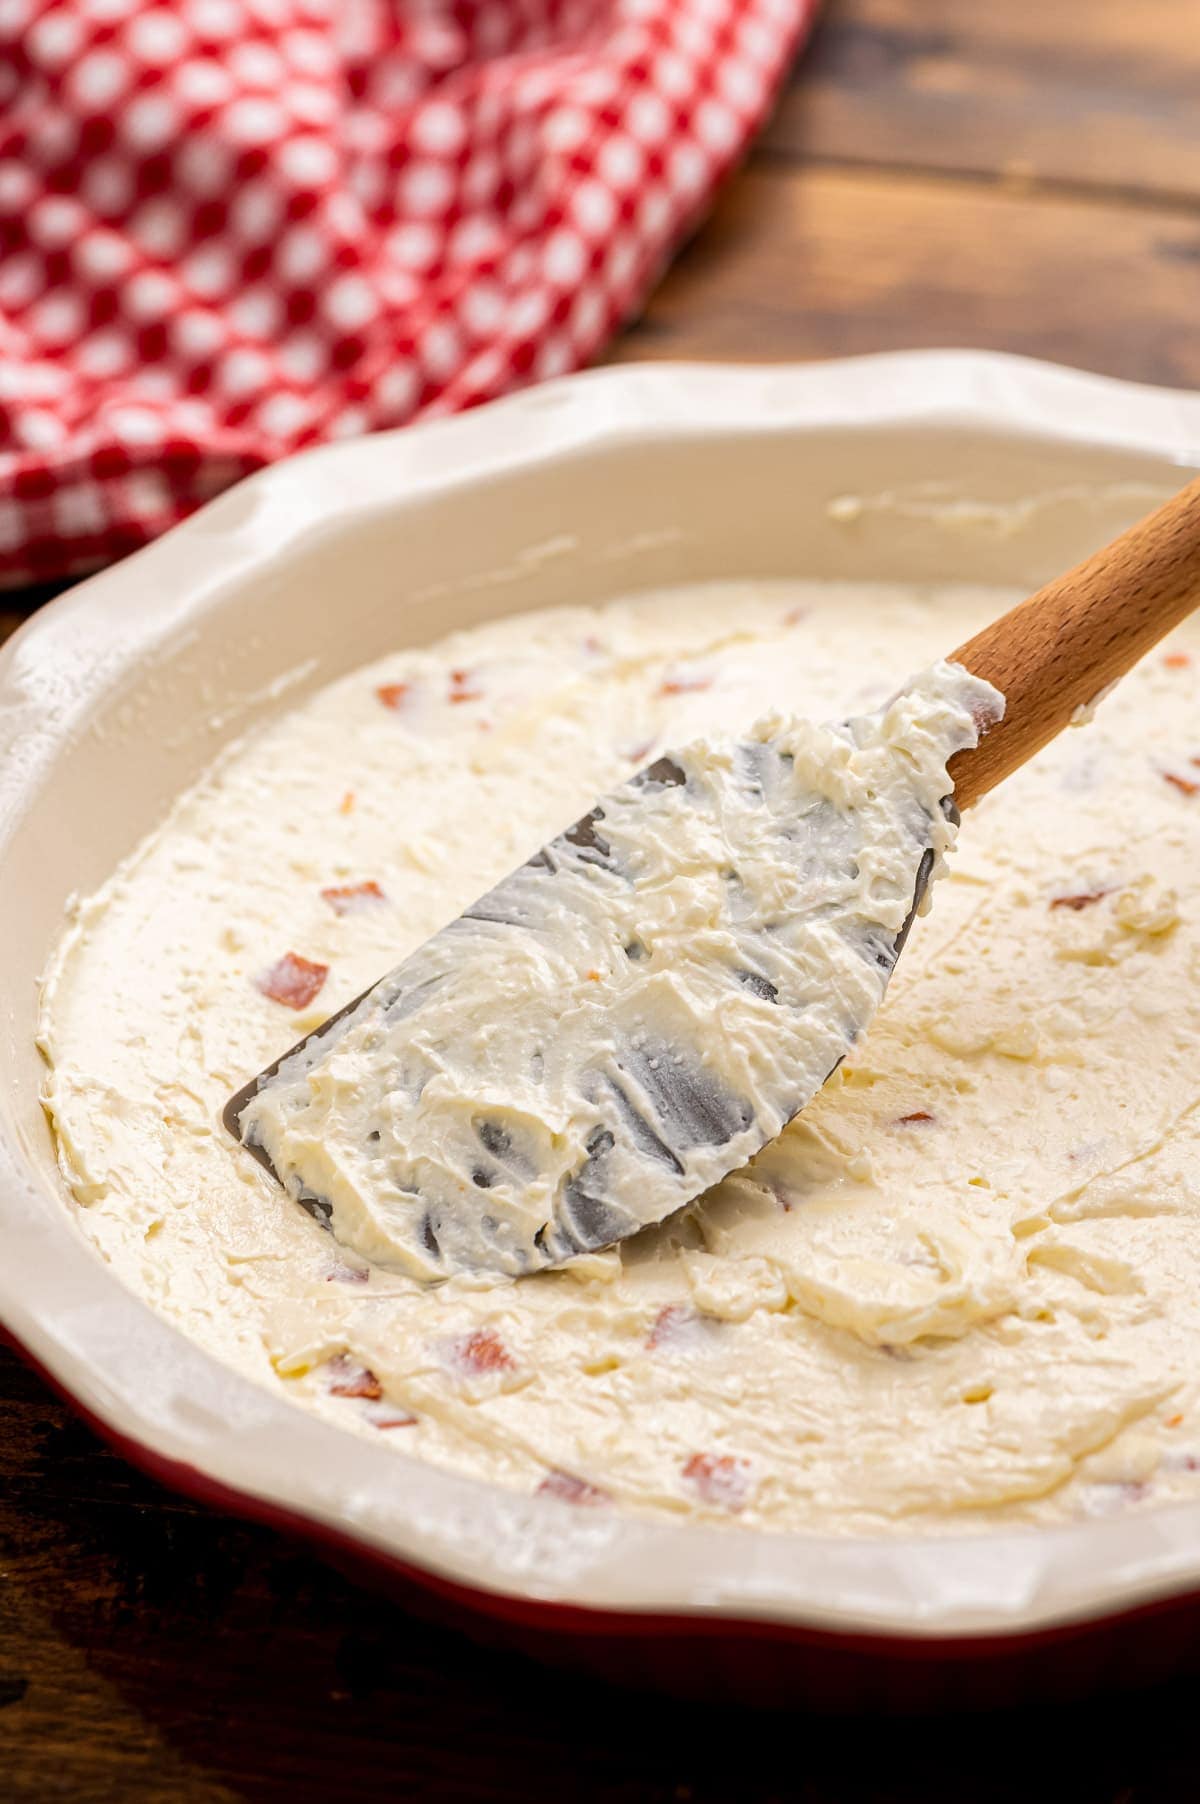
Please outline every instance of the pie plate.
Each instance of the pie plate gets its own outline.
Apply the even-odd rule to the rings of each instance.
[[[1200,399],[996,355],[933,351],[791,367],[627,366],[566,378],[460,417],[309,452],[244,481],[157,542],[41,609],[0,651],[0,1318],[5,1334],[128,1459],[184,1492],[309,1538],[371,1585],[540,1655],[638,1684],[786,1704],[932,1706],[1050,1696],[1177,1669],[1200,1652],[1200,1502],[1043,1530],[867,1540],[650,1521],[488,1487],[338,1429],[225,1367],[128,1291],[80,1232],[37,1097],[43,1073],[34,1043],[36,986],[71,893],[96,887],[226,743],[357,664],[503,613],[697,579],[786,577],[993,582],[1033,587],[1135,518],[1200,467]]]

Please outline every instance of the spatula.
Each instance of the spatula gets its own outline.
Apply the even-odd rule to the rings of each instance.
[[[533,1272],[609,1245],[669,1216],[752,1156],[804,1107],[870,1023],[961,809],[973,804],[1088,708],[1200,600],[1200,479],[1107,547],[997,620],[874,714],[823,730],[789,718],[761,721],[743,737],[703,741],[657,760],[596,806],[366,992],[241,1090],[226,1107],[225,1124],[295,1198],[365,1257],[433,1281],[463,1271]]]

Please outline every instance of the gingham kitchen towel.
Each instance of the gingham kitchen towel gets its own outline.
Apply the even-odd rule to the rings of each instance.
[[[766,113],[816,0],[132,0],[0,0],[0,584],[12,584],[91,568],[146,541],[242,474],[299,447],[459,409],[585,363],[635,307]]]

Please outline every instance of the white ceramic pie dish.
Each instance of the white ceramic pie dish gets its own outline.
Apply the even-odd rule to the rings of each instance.
[[[154,545],[44,608],[0,653],[0,1324],[61,1391],[137,1461],[187,1489],[311,1535],[382,1583],[429,1587],[454,1607],[504,1620],[526,1642],[636,1677],[638,1669],[756,1694],[801,1682],[835,1697],[910,1693],[895,1675],[907,1663],[940,1685],[972,1658],[989,1672],[1073,1667],[1086,1677],[1099,1661],[1182,1657],[1200,1630],[1200,1504],[1048,1531],[878,1542],[663,1525],[521,1497],[445,1473],[331,1427],[225,1368],[124,1290],[76,1228],[37,1097],[41,1065],[34,1046],[35,979],[59,930],[68,893],[96,886],[229,739],[356,664],[491,615],[699,577],[792,575],[1037,583],[1117,530],[1200,468],[1200,397],[1142,388],[1012,358],[947,351],[796,367],[638,366],[572,377],[457,419],[313,452],[250,478]]]

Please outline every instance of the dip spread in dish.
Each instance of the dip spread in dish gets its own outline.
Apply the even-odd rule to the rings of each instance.
[[[1197,1494],[1200,1480],[1195,1374],[1200,1354],[1200,934],[1200,731],[1194,727],[1200,634],[1188,628],[1128,677],[1085,732],[1067,734],[972,811],[931,917],[917,925],[874,1026],[799,1119],[691,1210],[611,1250],[529,1278],[457,1277],[436,1286],[358,1257],[287,1196],[219,1123],[227,1097],[662,749],[778,714],[837,719],[879,705],[902,677],[968,636],[1012,599],[994,592],[763,584],[714,586],[505,620],[355,673],[232,750],[95,896],[79,903],[45,978],[41,1037],[49,1068],[45,1095],[81,1228],[129,1286],[213,1353],[327,1418],[445,1467],[574,1503],[775,1528],[868,1533],[1054,1521]]]
[[[460,1271],[531,1272],[601,1248],[668,1217],[748,1161],[793,1118],[862,1035],[877,1009],[917,902],[924,906],[954,833],[947,763],[1003,710],[995,689],[944,661],[911,682],[882,710],[829,726],[769,715],[746,737],[711,735],[657,758],[533,855],[231,1102],[224,1119],[290,1191],[367,1260],[432,1280]]]

